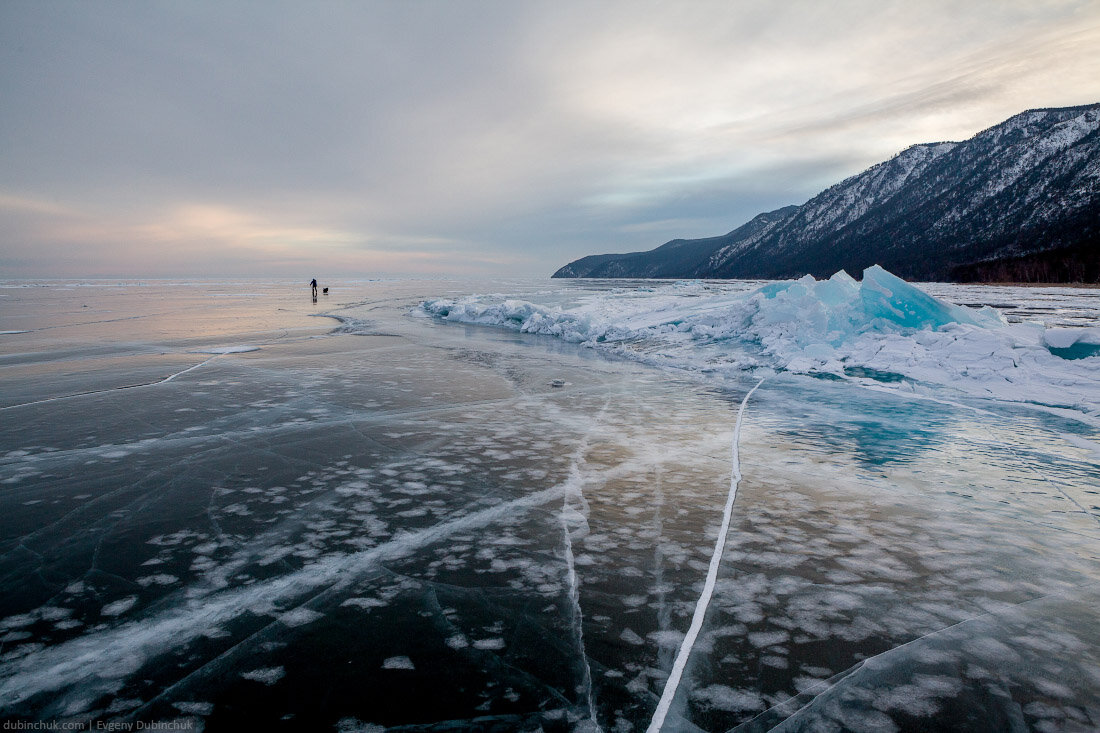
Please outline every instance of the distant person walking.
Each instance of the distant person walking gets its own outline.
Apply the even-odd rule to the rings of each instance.
[[[317,294],[317,290],[318,286],[317,281],[314,277],[311,281],[310,285],[312,290],[312,294],[315,298]]]

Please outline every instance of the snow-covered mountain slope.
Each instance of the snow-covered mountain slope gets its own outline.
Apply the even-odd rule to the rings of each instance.
[[[985,280],[1100,281],[1100,104],[1078,107],[1027,111],[964,141],[914,145],[893,158],[830,187],[801,206],[788,207],[761,215],[724,236],[695,240],[674,240],[650,252],[585,257],[561,268],[554,277],[652,277],[781,278],[812,274],[822,277],[843,268],[854,273],[877,263],[907,278],[931,280],[968,279]]]

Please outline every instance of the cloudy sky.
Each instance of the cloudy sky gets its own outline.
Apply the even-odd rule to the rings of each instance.
[[[1100,102],[1100,1],[929,0],[824,2],[503,0],[296,2],[3,0],[0,4],[0,277],[111,277],[461,273],[545,275],[582,254],[650,249],[671,238],[722,234],[763,211],[796,202],[917,142],[965,138],[1024,109]]]

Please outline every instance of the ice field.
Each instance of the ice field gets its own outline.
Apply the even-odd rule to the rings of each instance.
[[[336,282],[315,304],[300,282],[0,283],[0,719],[70,724],[170,723],[189,730],[910,731],[1096,730],[1100,718],[1100,290],[906,284],[877,269],[862,277],[780,283],[517,280]]]

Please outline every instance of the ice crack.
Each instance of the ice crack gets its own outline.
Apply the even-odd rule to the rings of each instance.
[[[572,626],[583,663],[583,681],[588,718],[591,724],[587,729],[602,733],[596,717],[592,674],[584,643],[583,626],[583,615],[580,603],[579,582],[576,569],[572,538],[575,531],[580,537],[587,533],[587,515],[588,505],[583,494],[584,479],[580,467],[584,460],[584,454],[588,447],[591,430],[578,446],[571,460],[569,476],[564,485],[566,493],[563,499],[561,518],[568,585],[571,604]],[[597,423],[608,407],[606,402],[596,419]]]
[[[205,360],[166,377],[160,380],[99,390],[95,390],[63,395],[22,403],[0,407],[0,410],[7,410],[80,397],[102,394],[124,390],[157,385],[167,383],[184,374],[200,367],[221,356],[221,354],[217,354]]]
[[[732,441],[732,453],[731,457],[732,471],[730,487],[723,513],[723,517],[706,578],[703,591],[699,599],[688,631],[683,640],[651,722],[646,733],[656,733],[661,730],[695,642],[700,631],[709,603],[714,591],[726,539],[731,522],[733,507],[739,482],[742,478],[739,465],[739,437],[744,413],[749,399],[764,381],[762,378],[743,398],[738,413]]]

